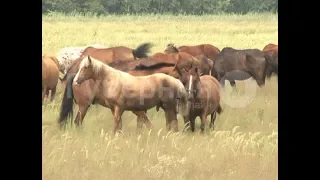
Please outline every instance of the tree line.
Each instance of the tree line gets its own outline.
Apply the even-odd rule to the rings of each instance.
[[[251,12],[278,12],[278,0],[42,0],[42,13],[55,12],[69,13],[73,12],[86,13],[95,13],[99,15],[106,14],[146,14],[150,13],[159,14],[177,14],[194,15],[209,14],[230,13],[245,14]]]

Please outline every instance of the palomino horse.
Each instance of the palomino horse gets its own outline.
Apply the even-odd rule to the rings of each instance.
[[[59,64],[57,59],[53,56],[43,55],[42,58],[42,101],[44,101],[45,95],[49,96],[49,91],[51,91],[51,97],[50,101],[54,101],[53,100],[55,96],[57,83],[58,83],[59,73]]]
[[[188,115],[183,117],[186,124],[190,123],[192,133],[195,129],[195,120],[198,115],[201,119],[201,133],[205,133],[204,132],[207,116],[211,114],[210,128],[214,129],[214,122],[216,118],[216,113],[221,114],[222,110],[220,103],[220,95],[219,82],[213,77],[208,75],[200,76],[198,69],[198,67],[194,67],[188,71],[184,69],[181,70],[177,67],[175,67],[175,71],[176,69],[180,75],[180,80],[183,84],[187,90],[188,94],[188,103],[189,111]]]
[[[220,50],[216,47],[210,44],[203,44],[192,46],[181,46],[177,47],[173,44],[172,43],[168,44],[164,52],[167,53],[185,52],[193,56],[196,56],[203,55],[210,59],[214,62],[216,57],[220,52]]]
[[[99,88],[96,88],[96,84],[93,80],[87,80],[90,82],[88,84],[82,83],[79,87],[71,84],[75,75],[78,72],[81,59],[77,59],[72,65],[61,81],[62,81],[62,84],[68,86],[65,90],[61,107],[60,115],[59,120],[60,123],[66,121],[67,117],[72,116],[74,99],[77,104],[78,104],[79,110],[76,117],[74,121],[77,126],[82,123],[87,111],[91,104],[97,103],[105,107],[110,108],[100,96],[98,96],[99,92]],[[114,61],[108,65],[114,68],[123,71],[135,76],[141,76],[148,75],[156,73],[164,73],[172,76],[177,78],[179,77],[174,70],[174,64],[160,62],[156,62],[151,59],[145,59],[141,59],[128,61]],[[137,130],[142,129],[142,122],[146,123],[147,128],[151,129],[152,125],[150,121],[146,116],[146,112],[142,111],[132,111],[137,117]],[[96,89],[95,92],[92,92],[93,89]]]
[[[232,87],[236,86],[235,85],[235,80],[245,80],[251,77],[256,80],[259,87],[265,86],[265,81],[267,73],[271,71],[278,74],[278,65],[272,57],[262,51],[258,49],[251,49],[237,50],[229,47],[225,47],[220,53],[217,57],[214,66],[214,76],[220,83],[224,88],[225,80],[229,80]]]
[[[108,48],[98,49],[93,47],[89,47],[84,50],[80,57],[82,59],[87,56],[89,56],[102,61],[107,64],[111,63],[115,60],[120,60],[118,59],[125,60],[131,60],[139,58],[144,58],[148,57],[148,54],[152,45],[151,43],[146,43],[139,45],[136,49],[132,49],[124,46],[120,46]]]
[[[59,65],[59,69],[62,74],[65,74],[68,70],[71,64],[78,58],[79,58],[83,51],[88,47],[102,48],[106,48],[108,47],[100,44],[93,44],[89,45],[80,47],[66,47],[61,49],[56,57],[58,59]]]
[[[73,81],[76,85],[80,86],[85,80],[92,79],[99,82],[100,93],[98,95],[109,105],[114,117],[114,133],[121,129],[120,123],[121,121],[121,117],[124,111],[145,111],[158,105],[161,104],[161,108],[165,111],[166,124],[169,131],[173,127],[175,131],[178,131],[177,114],[177,106],[180,113],[184,115],[187,113],[186,107],[187,99],[187,94],[182,83],[178,79],[162,73],[158,73],[146,76],[133,76],[127,73],[115,69],[95,59],[88,56],[81,61],[80,67]]]

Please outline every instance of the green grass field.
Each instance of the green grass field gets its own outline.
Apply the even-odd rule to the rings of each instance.
[[[181,179],[200,180],[226,180],[230,179],[239,180],[269,180],[278,178],[278,79],[274,76],[271,80],[267,80],[265,88],[259,89],[253,80],[237,82],[238,90],[232,92],[228,81],[222,93],[222,107],[224,111],[216,120],[214,132],[207,129],[205,135],[200,135],[199,129],[200,119],[197,117],[196,133],[182,132],[174,133],[166,131],[163,111],[156,112],[153,108],[147,114],[154,126],[154,130],[148,131],[144,126],[142,134],[136,134],[136,117],[130,112],[125,112],[123,116],[123,134],[112,136],[113,122],[111,111],[98,105],[91,106],[80,130],[70,129],[63,131],[58,130],[57,122],[62,96],[62,89],[59,81],[57,95],[53,103],[45,102],[43,106],[42,124],[43,150],[43,179],[100,180],[104,179],[119,180]],[[107,16],[103,17],[81,16],[67,16],[56,14],[43,16],[43,36],[42,47],[43,53],[55,55],[62,48],[68,46],[82,46],[93,43],[99,43],[109,46],[123,45],[133,48],[144,42],[153,42],[152,53],[161,52],[168,43],[174,43],[178,45],[208,43],[212,44],[221,49],[228,46],[235,48],[255,48],[262,49],[267,43],[278,43],[278,21],[277,15],[266,14],[203,16]],[[179,114],[179,130],[182,130],[183,120]]]

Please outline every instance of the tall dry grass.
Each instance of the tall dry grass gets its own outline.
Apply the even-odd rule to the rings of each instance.
[[[91,179],[141,179],[214,179],[237,179],[253,180],[262,179],[277,179],[278,137],[278,111],[278,87],[277,78],[266,81],[266,87],[259,89],[254,81],[237,82],[239,90],[231,92],[231,88],[228,83],[222,93],[222,105],[224,112],[217,119],[215,123],[215,131],[206,130],[204,137],[199,134],[199,118],[197,122],[195,133],[185,132],[172,133],[165,130],[165,121],[163,111],[156,112],[153,108],[147,114],[154,125],[154,130],[148,131],[145,127],[140,135],[135,133],[136,127],[136,117],[130,112],[126,112],[123,116],[123,133],[118,136],[112,136],[113,119],[110,110],[97,105],[90,107],[82,128],[77,130],[71,128],[65,131],[60,131],[57,126],[57,120],[61,101],[62,91],[59,83],[57,98],[51,103],[44,103],[43,108],[43,123],[42,127],[43,145],[43,179]],[[277,29],[277,16],[269,14],[253,14],[241,16],[231,15],[209,16],[161,16],[157,15],[143,16],[112,16],[98,17],[73,15],[68,17],[57,13],[43,17],[43,53],[54,54],[58,52],[60,48],[67,46],[81,46],[93,43],[99,43],[109,46],[124,45],[130,47],[135,47],[144,42],[153,42],[152,53],[163,51],[166,44],[170,43],[183,44],[191,44],[210,43],[221,49],[228,46],[236,48],[255,48],[262,49],[267,43],[277,43],[278,38]],[[184,122],[179,115],[179,126],[181,131]]]

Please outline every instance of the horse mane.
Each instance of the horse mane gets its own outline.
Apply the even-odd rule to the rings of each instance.
[[[91,65],[93,73],[96,74],[100,72],[104,67],[109,67],[108,70],[112,70],[117,71],[117,70],[111,67],[110,67],[102,62],[92,57],[86,56],[81,62],[79,67],[88,66],[89,64],[89,57],[91,60]]]
[[[167,46],[172,48],[173,49],[177,52],[179,52],[178,48],[180,47],[174,45],[173,43],[169,43]]]
[[[164,62],[160,62],[158,63],[153,64],[149,65],[145,64],[140,64],[135,67],[134,70],[151,70],[158,69],[164,67],[172,67],[176,64]]]

